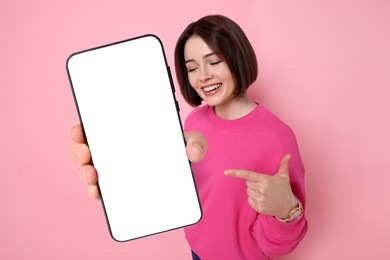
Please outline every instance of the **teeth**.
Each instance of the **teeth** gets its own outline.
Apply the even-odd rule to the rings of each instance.
[[[222,84],[217,84],[215,85],[209,86],[202,89],[206,92],[209,92],[214,90],[222,86]]]

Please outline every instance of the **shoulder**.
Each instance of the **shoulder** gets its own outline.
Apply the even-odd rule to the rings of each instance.
[[[261,129],[261,133],[264,137],[264,141],[268,143],[269,147],[272,147],[272,149],[279,157],[287,153],[291,153],[294,155],[299,154],[298,141],[295,134],[293,130],[290,126],[269,110],[263,107],[262,109],[264,110],[262,120],[258,124],[259,129]]]
[[[259,108],[262,112],[263,116],[261,122],[262,125],[266,127],[275,134],[279,135],[283,135],[296,138],[295,137],[295,135],[291,127],[272,112],[268,109],[263,106],[259,106]]]
[[[204,105],[194,109],[187,117],[185,120],[185,130],[188,131],[192,129],[194,125],[195,124],[199,124],[203,121],[201,120],[206,120],[207,116],[207,112],[210,107],[208,105]]]
[[[305,170],[303,165],[302,160],[299,149],[298,141],[294,132],[290,126],[269,110],[265,108],[262,108],[265,110],[264,123],[270,131],[270,137],[269,139],[272,143],[273,148],[280,158],[287,153],[292,154],[292,159],[290,162],[291,169],[293,174],[298,174],[304,173]],[[279,159],[278,159],[274,164],[279,165]]]
[[[188,120],[195,117],[195,118],[197,117],[201,117],[205,116],[207,112],[210,107],[211,106],[205,105],[201,105],[203,106],[200,106],[196,108],[192,111],[191,112],[188,116],[187,119]]]

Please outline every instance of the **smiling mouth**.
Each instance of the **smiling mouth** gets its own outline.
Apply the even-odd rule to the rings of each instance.
[[[220,84],[217,84],[209,86],[203,88],[203,91],[207,93],[207,92],[211,92],[221,87],[222,85],[222,83],[218,83]]]

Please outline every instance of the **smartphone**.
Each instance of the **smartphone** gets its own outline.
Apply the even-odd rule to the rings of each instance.
[[[72,91],[83,131],[92,155],[92,162],[98,173],[98,185],[105,214],[111,236],[114,240],[123,242],[183,227],[197,223],[202,218],[202,211],[190,163],[186,156],[182,124],[180,119],[178,102],[175,97],[175,90],[161,39],[154,35],[141,36],[77,52],[69,56],[66,65]]]

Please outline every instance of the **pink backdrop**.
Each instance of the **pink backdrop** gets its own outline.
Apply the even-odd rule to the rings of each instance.
[[[310,224],[309,233],[296,251],[283,259],[390,259],[390,209],[389,196],[390,176],[388,168],[390,161],[390,2],[386,0],[293,1],[233,0],[218,1],[200,0],[193,2],[175,0],[159,1],[146,0],[74,1],[25,1],[1,0],[0,8],[0,172],[0,259],[157,259],[191,259],[182,229],[126,243],[116,243],[109,237],[101,205],[87,197],[85,188],[76,175],[78,166],[69,159],[68,150],[70,144],[69,129],[78,120],[76,114],[65,69],[65,62],[68,55],[75,51],[148,33],[157,34],[164,43],[169,63],[173,66],[173,48],[177,37],[188,23],[206,14],[219,13],[229,16],[238,22],[247,33],[258,55],[261,76],[249,92],[253,98],[269,107],[294,129],[299,141],[307,172],[307,214]],[[180,98],[183,119],[191,109]]]

